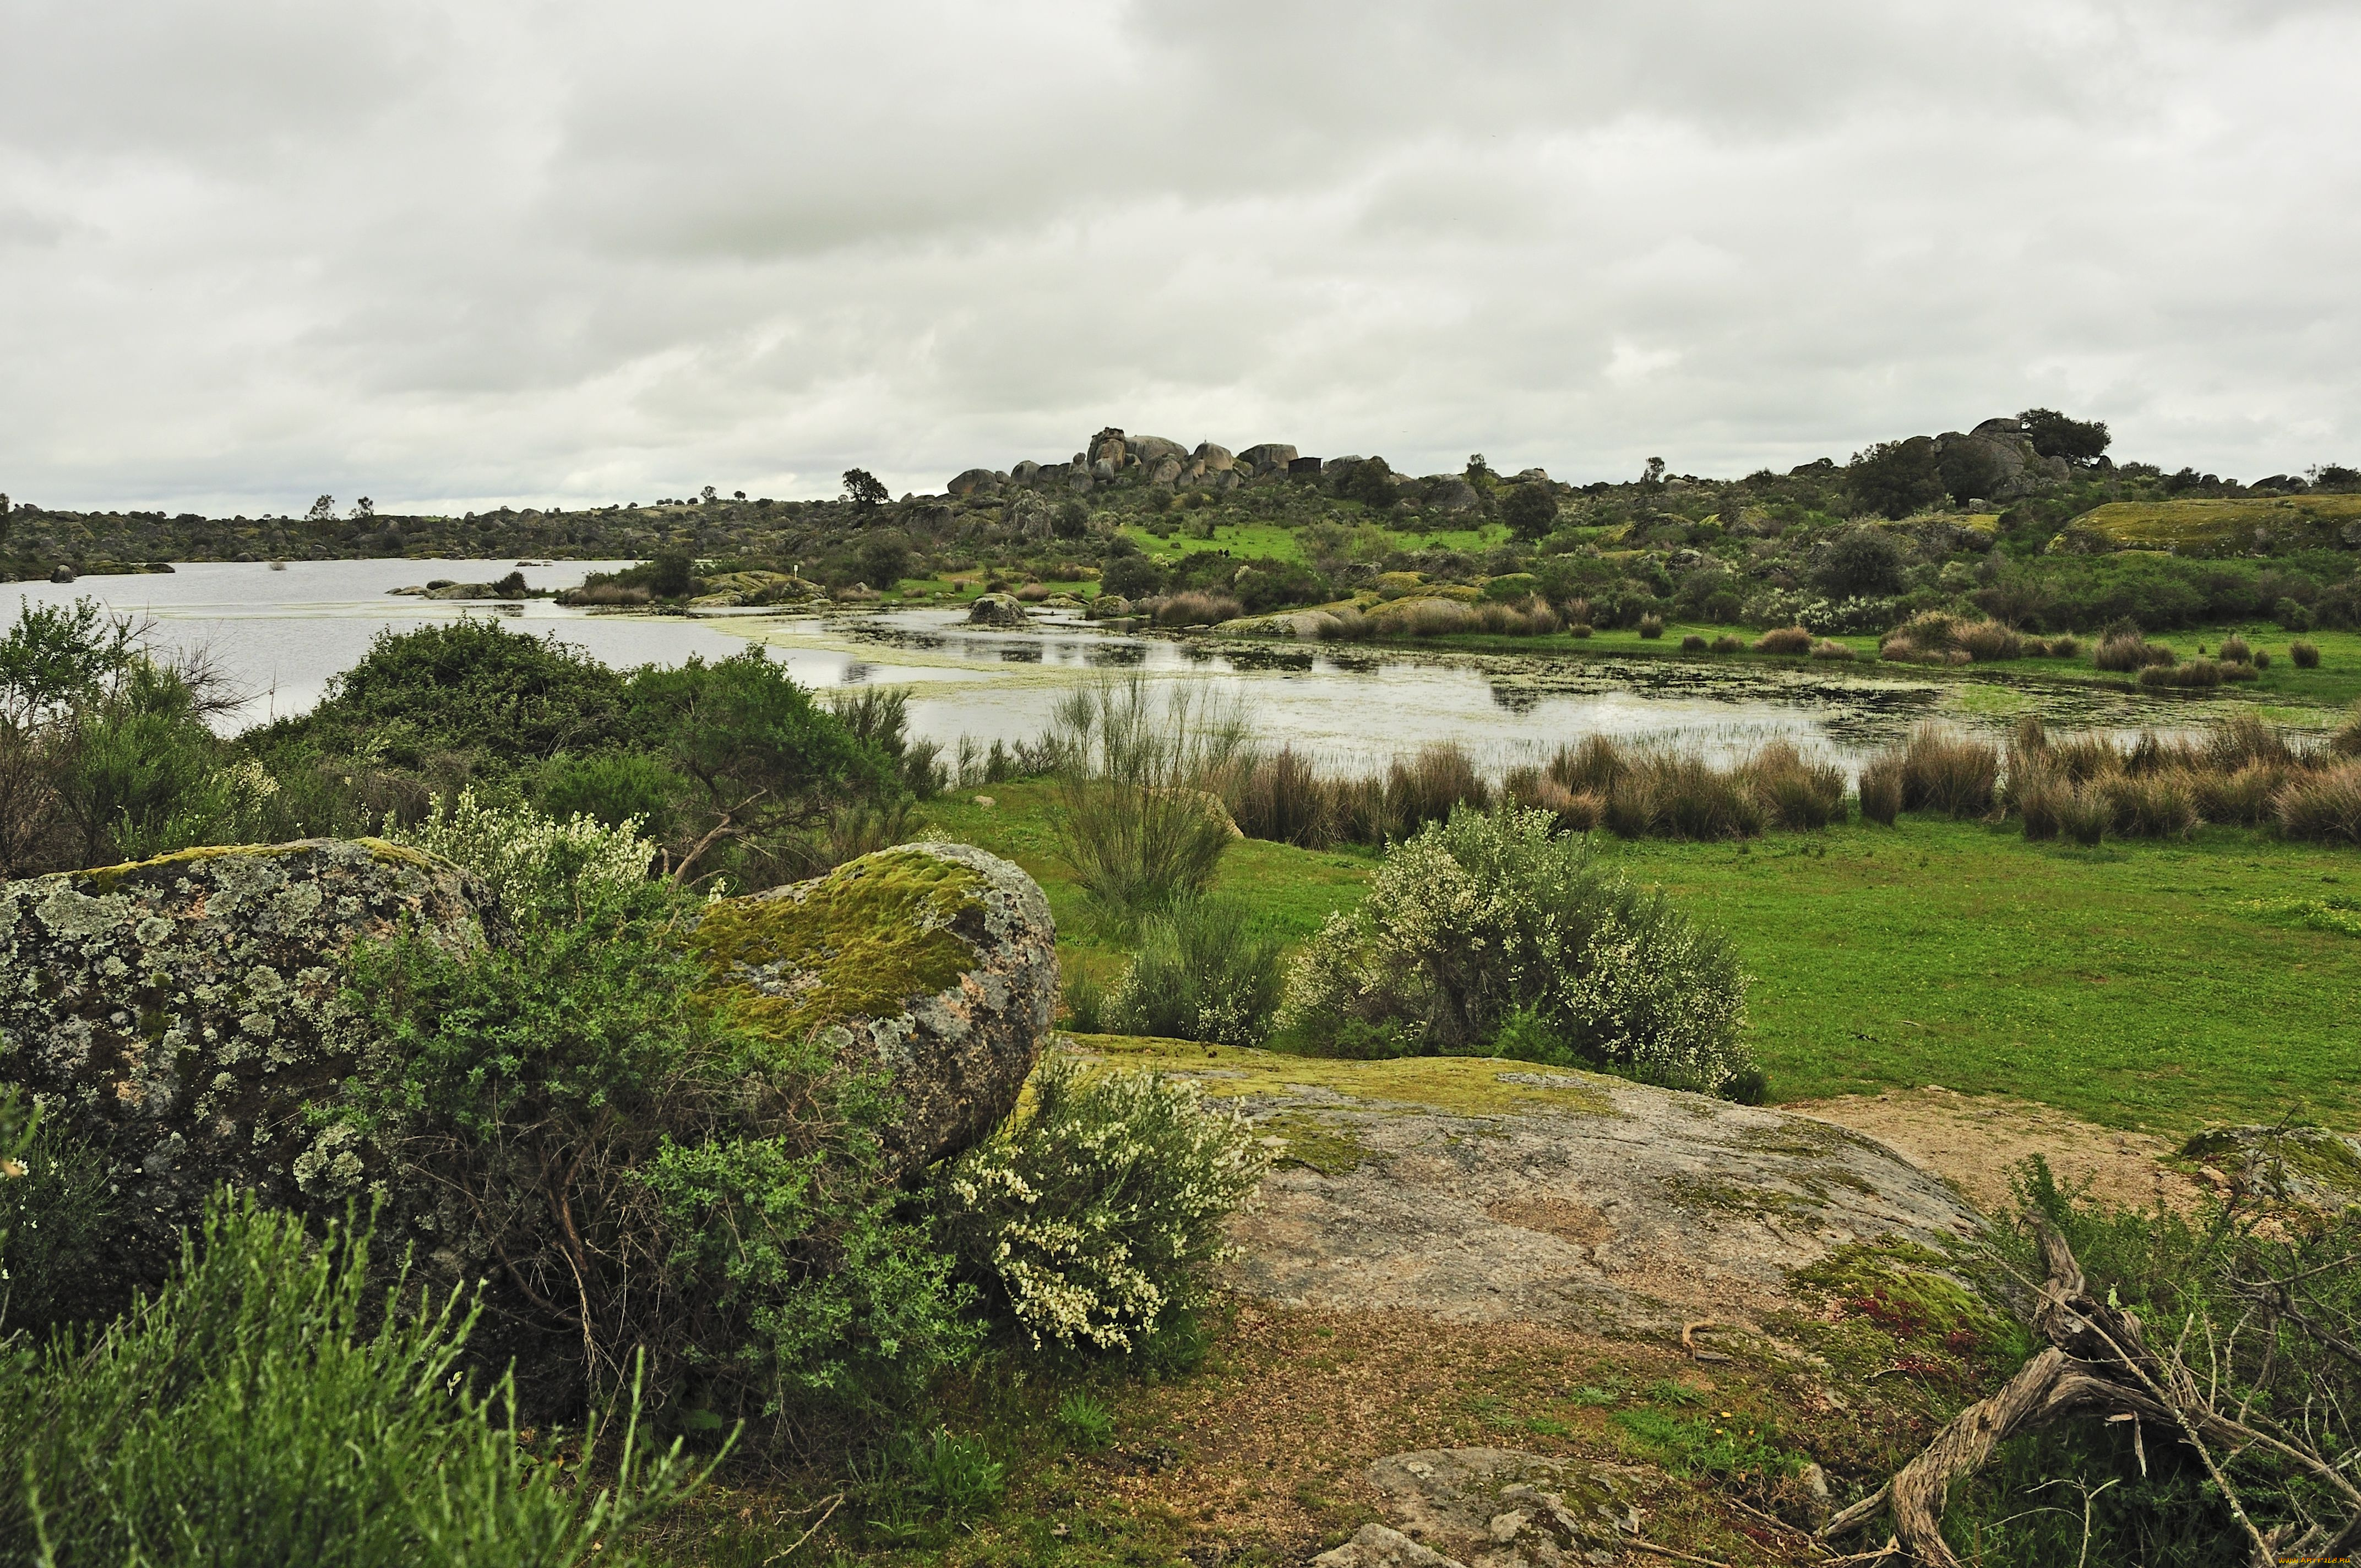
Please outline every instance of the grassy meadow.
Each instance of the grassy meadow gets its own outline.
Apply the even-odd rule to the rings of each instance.
[[[1601,852],[1728,934],[1753,978],[1748,1034],[1777,1102],[1931,1084],[2041,1101],[2098,1123],[2178,1134],[2212,1121],[2271,1121],[2291,1112],[2342,1127],[2361,1126],[2355,1007],[2361,976],[2361,855],[2228,828],[2202,828],[2187,842],[2027,843],[2015,827],[1906,816],[1894,828],[1856,821],[1823,831],[1713,843],[1592,838]],[[986,787],[987,807],[966,793],[927,807],[929,828],[1014,858],[1048,890],[1067,961],[1111,981],[1128,949],[1093,914],[1056,853],[1050,784],[1027,781]],[[1349,847],[1319,851],[1246,839],[1226,855],[1216,889],[1246,903],[1267,933],[1297,943],[1358,897],[1376,856]]]

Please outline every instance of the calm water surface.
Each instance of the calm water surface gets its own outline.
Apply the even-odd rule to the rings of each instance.
[[[2110,729],[2158,718],[2151,705],[2110,693],[2019,695],[2004,687],[1816,665],[1775,670],[1666,660],[1559,660],[1226,644],[1110,633],[1071,617],[1046,615],[1030,632],[971,630],[950,609],[805,616],[730,614],[694,618],[597,615],[540,600],[466,603],[388,597],[389,590],[436,579],[494,581],[514,567],[512,561],[369,561],[181,565],[173,574],[86,578],[73,585],[0,584],[0,614],[13,620],[18,599],[62,603],[85,596],[148,620],[157,646],[208,652],[250,698],[230,721],[238,727],[307,709],[380,631],[490,615],[517,630],[554,635],[617,667],[729,656],[752,641],[812,687],[899,684],[910,687],[913,729],[945,743],[1030,738],[1041,732],[1063,694],[1101,674],[1137,672],[1154,681],[1192,684],[1218,701],[1238,701],[1266,740],[1296,744],[1337,765],[1366,765],[1436,740],[1458,740],[1493,768],[1536,756],[1586,732],[1667,740],[1724,760],[1777,738],[1850,765],[1929,715],[1990,729],[2035,706],[2054,724]],[[625,563],[572,561],[522,568],[529,587],[559,589]]]

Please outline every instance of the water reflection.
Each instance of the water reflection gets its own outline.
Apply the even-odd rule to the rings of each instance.
[[[255,698],[233,721],[247,724],[305,708],[383,632],[487,614],[565,641],[615,666],[725,657],[753,643],[808,686],[905,685],[915,734],[944,741],[1028,739],[1043,731],[1062,692],[1103,672],[1188,683],[1242,708],[1268,741],[1298,745],[1334,766],[1367,766],[1433,740],[1458,741],[1491,768],[1533,759],[1587,732],[1667,742],[1726,760],[1778,739],[1850,766],[1927,717],[1995,732],[2026,710],[2059,729],[2201,725],[2213,718],[2208,707],[2095,687],[1975,684],[1890,666],[1766,665],[1664,658],[1554,658],[1391,648],[1230,641],[1112,631],[1067,613],[1046,613],[1027,631],[967,627],[955,609],[705,618],[590,615],[540,599],[466,604],[388,597],[388,589],[430,580],[491,581],[513,568],[509,562],[378,561],[187,565],[171,575],[0,586],[0,617],[13,620],[17,600],[63,603],[84,595],[153,620],[155,642],[170,650],[207,649]],[[620,563],[569,563],[522,568],[534,588],[561,588]],[[1985,697],[1971,713],[1960,706],[1967,692]]]

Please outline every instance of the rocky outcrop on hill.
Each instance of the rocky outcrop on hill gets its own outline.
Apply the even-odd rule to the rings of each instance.
[[[743,1014],[761,1027],[801,1037],[818,1029],[840,1059],[872,1060],[889,1078],[902,1106],[885,1142],[907,1172],[983,1138],[1010,1113],[1047,1038],[1059,988],[1054,924],[1039,887],[1016,866],[976,848],[922,842],[884,850],[849,862],[819,879],[716,904],[706,914],[694,942],[721,992],[734,994]]]
[[[1415,1312],[1461,1323],[1518,1321],[1612,1332],[1675,1332],[1701,1318],[1751,1328],[1797,1307],[1789,1277],[1849,1245],[1901,1243],[1937,1252],[1982,1234],[1983,1221],[1952,1189],[1869,1137],[1823,1121],[1582,1072],[1471,1058],[1350,1062],[1146,1042],[1082,1040],[1086,1049],[1187,1075],[1257,1120],[1282,1156],[1254,1210],[1233,1224],[1242,1254],[1231,1279],[1241,1293],[1296,1308]]]
[[[214,1187],[226,1182],[283,1205],[356,1189],[369,1174],[370,1151],[343,1129],[316,1127],[306,1113],[356,1071],[360,1054],[338,1007],[342,959],[359,940],[386,938],[406,925],[440,947],[467,952],[500,936],[474,885],[451,865],[383,841],[317,839],[268,847],[193,850],[136,864],[0,883],[0,1078],[33,1091],[51,1119],[106,1148],[136,1240],[125,1260],[137,1280],[155,1277]]]
[[[2070,476],[2071,466],[2064,457],[2044,457],[2037,452],[2017,418],[2001,417],[1984,420],[1968,433],[1949,432],[1934,438],[1934,456],[1938,465],[1948,456],[1963,453],[1987,466],[1991,477],[1985,488],[1985,498],[1996,502],[2009,500]]]

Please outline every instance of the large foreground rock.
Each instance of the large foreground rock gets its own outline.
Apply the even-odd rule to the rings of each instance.
[[[843,1059],[873,1060],[891,1080],[904,1104],[887,1145],[906,1171],[967,1147],[1010,1113],[1048,1035],[1059,987],[1054,924],[1039,887],[1016,865],[971,846],[922,842],[856,859],[818,880],[716,904],[708,911],[695,940],[720,991],[733,992],[746,1014],[766,1029],[799,1037],[818,1032]]]
[[[313,1114],[382,1061],[341,1002],[353,947],[409,927],[450,952],[471,953],[507,939],[503,922],[480,888],[451,864],[381,840],[328,840],[193,850],[129,865],[0,883],[0,1080],[38,1095],[47,1116],[104,1149],[125,1201],[122,1267],[135,1282],[156,1278],[216,1185],[251,1190],[267,1204],[337,1212],[398,1168],[373,1142]],[[1057,986],[1053,923],[1039,890],[1016,866],[962,845],[900,846],[851,861],[819,880],[708,905],[694,943],[710,966],[711,984],[759,1026],[824,1044],[886,1077],[903,1106],[887,1145],[906,1172],[967,1146],[1008,1115],[1047,1035]],[[391,1191],[395,1224],[437,1207],[429,1194]]]
[[[1110,1059],[1184,1073],[1255,1120],[1282,1157],[1254,1208],[1233,1222],[1235,1289],[1281,1305],[1333,1310],[1410,1311],[1455,1322],[1524,1321],[1613,1333],[1665,1334],[1701,1320],[1747,1329],[1810,1304],[1791,1291],[1791,1276],[1849,1246],[1894,1243],[1939,1252],[1981,1234],[1984,1222],[1951,1188],[1869,1137],[1820,1120],[1593,1075],[1493,1059],[1433,1058],[1356,1063],[1160,1042],[1083,1038]]]
[[[357,1065],[357,1044],[341,1019],[342,961],[357,941],[390,936],[405,924],[450,951],[475,951],[489,938],[478,890],[452,865],[383,841],[319,839],[274,846],[193,850],[136,864],[0,883],[0,1077],[37,1094],[48,1116],[108,1149],[137,1251],[159,1263],[177,1253],[179,1234],[218,1183],[254,1190],[267,1203],[291,1204],[353,1186],[362,1175],[365,1152],[339,1130],[322,1131],[305,1112],[335,1092]]]

